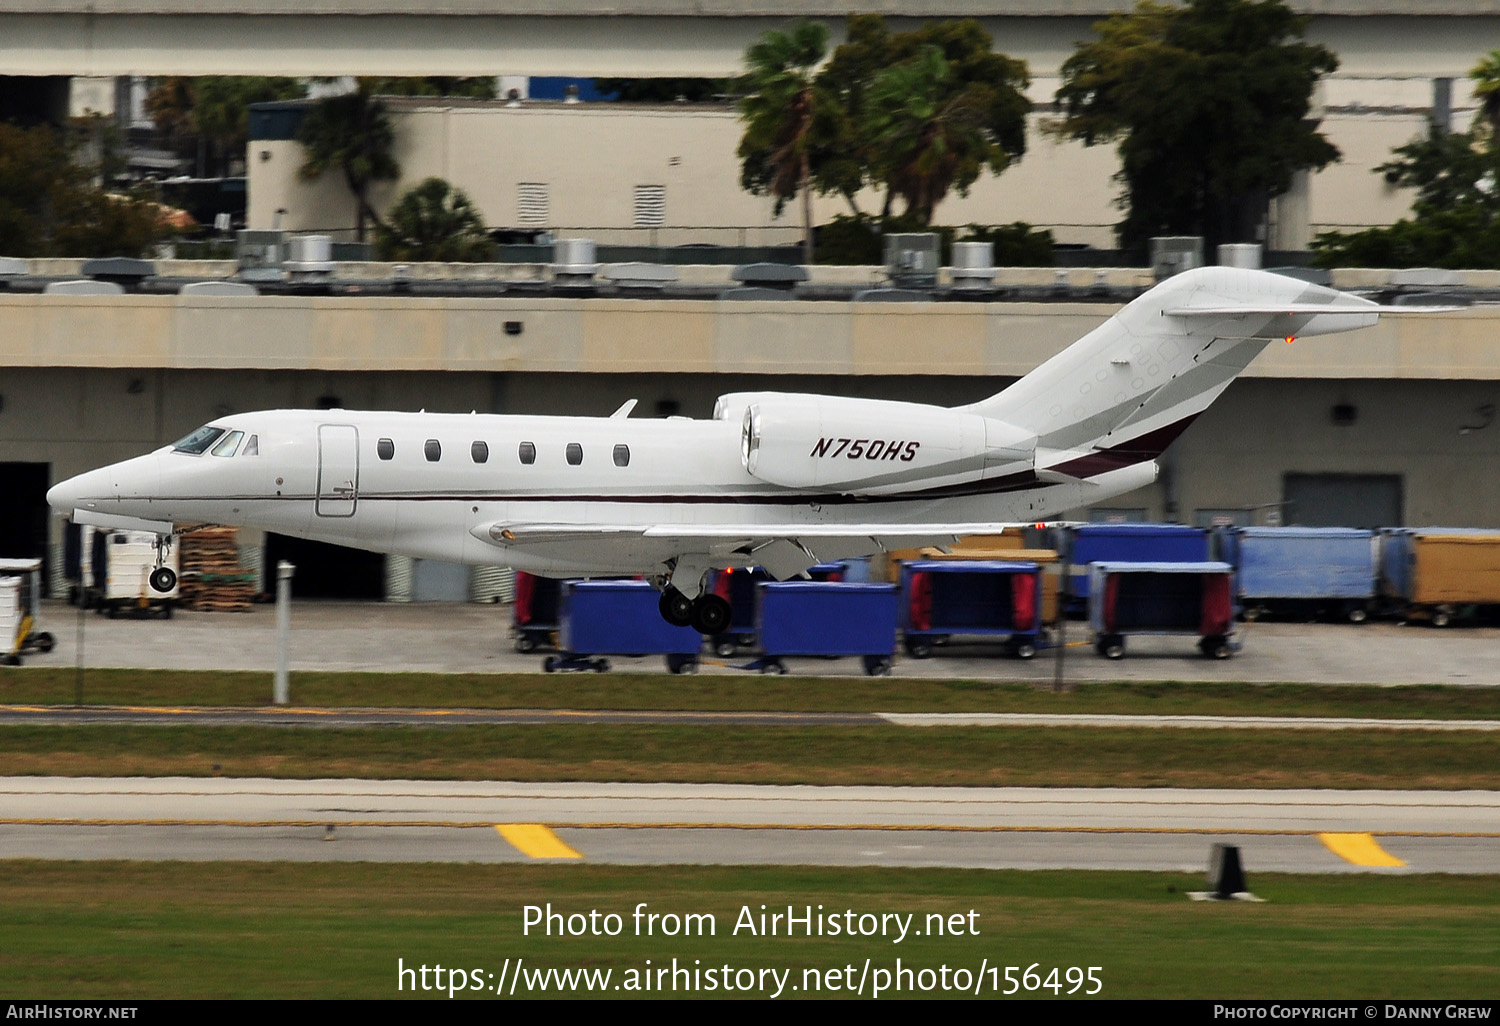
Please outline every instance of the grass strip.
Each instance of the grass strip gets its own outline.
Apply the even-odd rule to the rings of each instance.
[[[145,726],[29,726],[5,728],[0,775],[227,776],[629,781],[996,786],[1059,786],[1500,789],[1500,735],[1477,732],[1189,730],[1150,731],[1116,728],[901,728],[885,726],[774,727],[572,724],[290,730],[249,727]]]
[[[1014,712],[1382,717],[1389,718],[1500,718],[1500,688],[1412,685],[1397,686],[1158,682],[1086,683],[1057,694],[1047,685],[977,680],[765,677],[758,675],[464,674],[305,672],[291,674],[291,703],[306,707],[450,707],[483,708],[670,709],[709,711]],[[171,706],[262,706],[271,703],[271,675],[251,672],[100,669],[85,671],[83,704]],[[0,703],[73,705],[77,698],[75,671],[69,668],[29,667],[0,671]]]
[[[0,861],[0,991],[34,998],[448,998],[447,990],[398,989],[398,960],[408,968],[441,965],[492,988],[505,960],[523,958],[531,969],[609,969],[611,988],[650,967],[790,970],[788,997],[808,997],[816,976],[821,996],[848,997],[827,982],[857,981],[867,957],[875,969],[967,969],[1038,964],[1038,978],[1067,967],[1100,966],[1101,998],[1315,998],[1487,1000],[1500,990],[1499,877],[1255,875],[1250,883],[1266,904],[1189,902],[1183,892],[1202,887],[1202,878],[1185,874],[780,867],[604,867],[596,866],[52,862]],[[931,914],[960,916],[963,935],[888,937],[767,937],[732,931],[744,908],[756,916],[766,910],[912,914],[919,925]],[[552,937],[523,933],[523,905],[551,905],[555,912],[621,916],[621,935]],[[714,936],[637,936],[631,913],[641,901],[653,912],[714,916]],[[651,997],[768,996],[763,992],[658,990]],[[962,996],[908,990],[885,997]],[[601,996],[618,999],[634,992],[608,989]],[[1019,996],[1052,999],[1050,988]],[[515,996],[544,997],[522,986]],[[547,996],[588,996],[554,989]]]

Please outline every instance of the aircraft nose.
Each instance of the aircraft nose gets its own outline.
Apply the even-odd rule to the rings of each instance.
[[[47,492],[47,502],[61,515],[70,515],[76,509],[114,508],[122,500],[141,495],[150,496],[157,482],[158,470],[155,455],[148,455],[83,473],[61,482]]]
[[[92,471],[87,473],[69,478],[53,486],[47,493],[47,502],[58,515],[67,516],[84,504],[87,497],[99,495],[104,489],[97,487],[108,482],[100,479],[101,471]]]

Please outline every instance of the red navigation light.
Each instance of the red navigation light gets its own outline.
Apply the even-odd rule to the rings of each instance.
[[[1287,335],[1284,340],[1287,344],[1291,344],[1295,342],[1297,336],[1291,335]]]

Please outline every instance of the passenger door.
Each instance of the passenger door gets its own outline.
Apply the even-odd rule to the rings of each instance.
[[[316,512],[321,517],[352,517],[355,512],[358,495],[358,431],[353,425],[321,425],[318,430],[319,454]]]

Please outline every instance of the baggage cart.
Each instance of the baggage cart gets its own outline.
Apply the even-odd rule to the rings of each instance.
[[[55,647],[55,639],[49,632],[38,630],[36,624],[40,600],[41,559],[0,559],[0,665],[20,666],[22,653],[48,653]]]
[[[1087,608],[1091,584],[1089,565],[1094,562],[1200,562],[1209,559],[1208,534],[1204,529],[1180,524],[1152,523],[1090,523],[1064,526],[1058,530],[1059,549],[1066,567],[1067,611],[1078,614]]]
[[[1383,598],[1396,614],[1425,619],[1434,627],[1443,627],[1459,617],[1472,615],[1500,604],[1500,531],[1484,529],[1426,528],[1387,528],[1381,531],[1380,590]]]
[[[542,667],[545,672],[564,670],[592,670],[602,673],[610,668],[606,655],[644,656],[650,654],[665,654],[667,669],[673,673],[696,672],[702,637],[690,627],[676,627],[661,618],[658,605],[659,593],[647,582],[630,580],[568,581],[562,583],[558,632],[558,655],[545,657]]]
[[[756,634],[762,657],[745,667],[766,673],[785,674],[784,656],[860,656],[866,675],[887,675],[893,663],[899,593],[893,584],[831,582],[767,582],[756,585]]]
[[[1336,617],[1356,623],[1365,622],[1375,602],[1377,569],[1375,534],[1370,530],[1341,528],[1285,527],[1234,527],[1218,533],[1220,559],[1235,567],[1235,595],[1247,621],[1268,614]]]
[[[112,619],[122,616],[170,618],[180,596],[178,551],[176,545],[169,548],[161,565],[174,573],[173,587],[165,592],[157,591],[148,581],[157,566],[158,537],[150,532],[98,529],[85,525],[81,530],[81,543],[87,556],[81,567],[81,600],[84,608],[92,608]]]
[[[527,653],[540,649],[552,649],[559,625],[559,608],[562,582],[557,579],[542,577],[518,570],[515,574],[515,595],[512,611],[514,645],[517,652]]]
[[[1120,659],[1124,654],[1127,635],[1197,635],[1199,650],[1208,658],[1225,659],[1238,650],[1232,595],[1232,567],[1222,562],[1171,563],[1095,562],[1090,567],[1089,622],[1094,632],[1096,652],[1108,659]]]
[[[721,658],[732,658],[740,649],[753,647],[756,642],[756,589],[760,583],[774,582],[774,578],[763,569],[756,567],[712,571],[708,591],[724,599],[730,606],[730,623],[726,630],[710,638],[716,653]],[[841,581],[851,574],[851,568],[843,563],[818,564],[807,572],[812,581]]]
[[[932,655],[933,646],[955,635],[972,635],[1004,639],[1005,650],[1018,658],[1029,659],[1044,645],[1041,612],[1043,600],[1043,572],[1035,562],[921,560],[902,564],[900,621],[906,653],[918,659]]]

